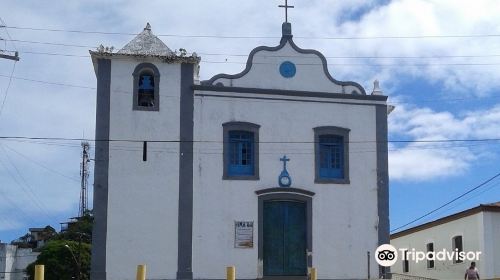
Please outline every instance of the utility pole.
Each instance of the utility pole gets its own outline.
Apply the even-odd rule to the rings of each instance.
[[[20,61],[18,60],[20,59],[17,51],[13,53],[15,54],[14,55],[10,55],[4,54],[4,51],[2,50],[0,50],[0,58],[12,60],[16,61]],[[0,40],[2,40],[1,37]]]
[[[14,54],[12,55],[7,54],[8,51],[0,49],[0,58],[17,61],[19,61],[19,53],[16,51],[14,52],[11,51],[9,52]],[[0,28],[5,28],[6,26],[2,24],[1,26],[0,24]],[[4,41],[4,39],[0,37],[0,41]]]
[[[81,187],[79,213],[79,217],[83,217],[87,213],[88,207],[88,188],[89,166],[90,160],[89,153],[90,147],[89,143],[84,141],[81,144],[83,150],[82,153],[81,173],[80,171],[81,179]]]

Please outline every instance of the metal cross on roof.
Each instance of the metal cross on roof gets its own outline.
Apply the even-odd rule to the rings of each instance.
[[[290,8],[294,8],[294,6],[289,6],[288,4],[288,0],[285,0],[285,5],[280,5],[277,7],[284,8],[285,8],[285,22],[288,22],[288,9]]]

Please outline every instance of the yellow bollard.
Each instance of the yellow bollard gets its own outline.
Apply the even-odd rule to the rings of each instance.
[[[227,276],[226,279],[229,280],[235,280],[236,275],[235,268],[234,266],[229,266],[231,267],[227,267],[226,272],[227,272]]]
[[[35,280],[44,280],[44,265],[35,265]]]
[[[139,280],[146,280],[146,265],[142,264],[144,265],[138,265],[137,268],[137,274],[136,279]]]
[[[310,279],[313,280],[317,280],[317,272],[316,268],[312,267],[310,271]]]

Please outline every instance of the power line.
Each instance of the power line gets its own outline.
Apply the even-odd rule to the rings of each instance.
[[[4,147],[8,149],[22,157],[27,160],[53,173],[73,181],[80,182],[80,180],[74,177],[69,176],[58,171],[49,167],[46,165],[34,160],[31,158],[12,148],[5,144],[3,144]]]
[[[53,137],[40,137],[18,136],[0,136],[0,140],[40,140],[63,141],[78,141],[101,142],[120,142],[143,143],[145,140],[125,139],[99,139],[77,138]],[[454,139],[432,140],[389,140],[383,143],[448,143],[452,142],[456,143],[461,142],[496,142],[500,141],[500,138],[484,138],[480,139]],[[224,141],[216,140],[190,140],[192,141],[184,140],[146,140],[151,143],[182,143],[180,142],[189,143],[224,143]],[[318,143],[313,141],[258,141],[259,144],[305,144]],[[350,144],[361,143],[380,143],[374,140],[368,140],[364,141],[349,141]]]
[[[488,62],[490,63],[403,63],[376,63],[378,64],[370,63],[327,63],[328,66],[348,66],[371,67],[417,67],[440,66],[496,66],[500,65],[500,63],[494,63]],[[218,64],[235,64],[246,65],[248,62],[230,61],[211,61],[201,60],[205,63]],[[253,65],[279,65],[279,63],[256,62],[252,62]],[[296,63],[296,65],[307,65],[311,66],[316,65],[324,65],[319,63]]]
[[[483,58],[500,57],[500,54],[483,54],[481,55],[440,55],[418,56],[325,56],[325,58],[330,59],[431,59],[454,58]],[[27,54],[41,55],[60,56],[78,57],[85,58],[89,58],[91,55],[84,55],[61,53],[40,52],[34,51],[21,51],[22,53]],[[241,54],[219,53],[214,53],[196,52],[196,54],[204,56],[219,56],[242,57],[248,57],[250,54]],[[307,59],[311,58],[298,55],[273,55],[268,57],[292,58]]]
[[[7,77],[9,78],[7,86],[5,92],[2,102],[2,103],[0,106],[0,118],[3,111],[7,98],[12,81],[17,61],[14,61],[14,62],[10,75]]]
[[[12,44],[16,50],[15,51],[11,51],[15,54],[14,55],[10,55],[5,53],[6,52],[10,52],[10,51],[0,49],[0,58],[12,60],[17,61],[19,61],[19,58],[17,48],[15,44],[13,42]],[[0,16],[0,28],[4,28],[6,25],[6,24],[2,18]],[[9,40],[13,40],[12,39],[7,29],[5,29],[5,33],[6,33]],[[0,36],[0,41],[3,40]],[[5,46],[7,45],[5,40]]]
[[[32,216],[27,215],[25,211],[20,207],[2,191],[0,189],[0,195],[15,209],[31,222],[33,223],[36,221],[30,217]],[[15,179],[8,168],[7,167],[5,163],[0,159],[0,163],[11,177]]]
[[[93,45],[82,45],[70,44],[62,43],[46,42],[38,41],[22,40],[14,39],[10,39],[8,40],[4,40],[7,41],[16,42],[34,44],[50,45],[57,46],[72,47],[85,48],[97,48],[97,46]]]
[[[294,36],[295,38],[304,39],[327,40],[360,40],[383,39],[426,39],[449,38],[486,38],[490,37],[495,38],[500,37],[500,34],[455,34],[453,35],[403,35],[367,36],[343,36],[330,37],[324,36],[320,37],[316,36]],[[139,34],[137,33],[115,32],[84,30],[54,29],[22,26],[5,26],[5,28],[9,29],[26,30],[35,31],[58,32],[90,34],[113,35],[119,35],[134,36]],[[198,38],[234,39],[278,39],[282,36],[246,36],[224,35],[210,35],[194,34],[190,35],[178,34],[158,34],[155,36],[162,37]]]
[[[490,191],[491,190],[496,187],[500,186],[500,182],[496,182],[498,183],[492,185],[476,194],[475,194],[468,198],[469,201],[480,196],[486,192]],[[442,211],[437,212],[433,215],[430,217],[435,216],[440,212],[442,213],[446,213],[451,210],[456,208],[465,203],[464,201],[453,206],[447,208]],[[425,219],[428,221],[432,220],[432,218],[430,219]],[[486,185],[485,186],[486,188]]]
[[[96,88],[97,87],[93,87],[78,85],[70,84],[53,82],[45,81],[41,80],[31,79],[20,77],[12,76],[12,79],[28,81],[33,82],[42,83],[52,85],[62,86],[71,87],[88,89],[92,89],[95,90]],[[0,77],[4,77],[11,78],[7,75],[0,74]]]
[[[436,63],[431,62],[427,63],[327,63],[328,66],[347,66],[370,67],[417,67],[440,66],[496,66],[500,65],[500,62],[496,63],[495,62],[475,63],[467,62],[459,63]],[[408,57],[400,56],[388,56],[384,57],[368,56],[361,56],[357,57],[353,56],[347,56],[345,57],[330,57],[328,58],[345,59],[426,59],[439,58],[439,56],[429,57],[421,56],[423,57],[412,56]],[[28,54],[47,55],[53,56],[74,57],[87,58],[91,56],[87,55],[81,55],[57,53],[37,52],[27,51]],[[233,64],[246,65],[247,61],[229,61],[203,60],[200,62],[211,64]],[[443,56],[440,58],[471,58],[476,57],[481,58],[496,57],[500,57],[500,55],[495,55],[474,56]],[[323,63],[296,63],[296,65],[312,66],[317,65],[323,66]],[[264,62],[253,62],[254,65],[278,65],[278,63]],[[229,56],[241,56],[239,55],[226,55]],[[289,58],[294,56],[285,56]],[[225,55],[224,53],[219,55]]]
[[[21,173],[8,154],[3,146],[0,146],[2,149],[8,161],[14,169],[20,179],[21,177],[22,184],[16,179],[14,175],[10,173],[10,172],[5,165],[7,171],[11,176],[14,180],[21,188],[40,210],[50,219],[52,219],[52,218],[48,212],[46,207],[41,201],[37,199],[37,196],[33,190],[33,189]],[[23,187],[23,184],[26,186],[26,188]]]
[[[96,90],[96,87],[94,87],[79,85],[63,83],[53,82],[35,79],[31,79],[27,78],[13,76],[12,79],[20,80],[39,83],[50,85],[70,87],[87,89]],[[475,99],[496,99],[500,98],[500,96],[492,96],[488,97],[480,97],[458,98],[447,98],[425,99],[421,99],[417,101],[421,102],[454,102],[470,100]],[[410,102],[399,102],[388,102],[389,105],[394,104],[394,105],[403,104],[413,104]],[[274,100],[270,101],[260,101],[254,100],[251,102],[269,102],[280,103],[284,103],[287,101],[278,101]],[[132,91],[123,91],[113,90],[113,92],[130,95]],[[179,98],[179,96],[170,95],[166,95],[160,94],[161,97],[174,98]],[[0,77],[10,78],[10,76],[6,75],[0,74]],[[229,95],[227,99],[231,98]]]
[[[456,201],[470,193],[484,186],[490,182],[494,180],[500,176],[500,172],[480,184],[472,188],[464,193],[453,199],[447,202],[439,207],[434,209],[435,210],[430,211],[423,215],[407,223],[392,230],[391,229],[391,233],[414,223],[426,217],[439,210]]]
[[[51,85],[61,86],[86,89],[96,90],[98,88],[94,87],[72,84],[53,82],[41,80],[19,77],[13,76],[12,79],[20,80],[39,83]],[[112,92],[116,93],[125,94],[129,95],[132,94],[132,91],[127,91],[113,90]],[[176,98],[181,98],[178,96],[174,95],[170,95],[160,94],[161,97]],[[0,73],[0,77],[9,77],[9,76],[1,74]]]
[[[13,228],[19,227],[18,226],[18,225],[10,219],[9,219],[2,215],[0,215],[0,219],[2,220],[4,224],[8,224]],[[2,258],[1,256],[0,258]]]
[[[0,21],[2,25],[2,27],[4,27],[8,38],[10,39],[8,40],[12,40],[12,38],[9,33],[7,29],[7,26],[4,20],[0,17]],[[16,52],[17,52],[17,46],[13,43],[12,43],[14,47]]]
[[[399,148],[392,147],[387,150],[390,152],[395,152],[403,150],[435,150],[467,148],[472,148],[480,146],[478,145],[492,144],[488,142],[456,143],[443,144],[437,143],[434,145],[429,145],[407,146]],[[4,141],[12,141],[33,144],[38,144],[61,147],[80,148],[80,146],[76,144],[64,143],[57,143],[57,141],[50,142],[39,140],[34,140],[4,139]],[[124,146],[115,144],[110,146],[110,150],[118,151],[139,152],[143,151],[142,146],[140,147]],[[286,153],[308,155],[313,154],[313,148],[296,148],[286,147]],[[222,152],[222,148],[218,147],[212,148],[202,147],[204,148],[199,148],[193,153],[200,154],[209,154],[220,155]],[[176,148],[160,147],[155,147],[148,149],[150,152],[163,153],[178,154],[178,150]],[[361,153],[373,153],[378,152],[374,149],[364,149],[358,150],[353,147],[349,151],[354,154]],[[268,152],[262,147],[260,154],[283,154],[283,151],[278,151]],[[222,140],[220,143],[211,143],[214,144],[221,144]]]

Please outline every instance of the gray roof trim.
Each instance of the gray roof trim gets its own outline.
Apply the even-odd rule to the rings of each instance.
[[[271,188],[263,189],[255,191],[256,195],[260,196],[263,195],[275,193],[290,193],[308,196],[311,197],[315,195],[315,193],[311,191],[299,188],[285,187],[275,187]]]
[[[321,60],[323,65],[323,69],[325,74],[329,80],[335,84],[342,86],[353,86],[359,89],[359,90],[362,95],[366,95],[365,89],[359,84],[355,82],[349,81],[339,81],[333,78],[329,72],[327,64],[327,60],[323,54],[316,50],[308,49],[302,49],[295,44],[291,36],[283,36],[279,45],[275,47],[261,46],[255,48],[251,51],[247,60],[246,67],[243,71],[237,74],[232,75],[228,74],[219,74],[206,81],[201,82],[202,85],[213,85],[214,81],[221,78],[231,79],[235,79],[240,78],[247,74],[251,69],[253,64],[252,62],[255,54],[260,51],[277,51],[281,49],[289,42],[292,48],[296,51],[303,54],[313,54],[318,56]]]
[[[299,97],[312,97],[319,98],[342,99],[362,100],[373,101],[387,101],[388,96],[376,95],[363,95],[347,94],[339,93],[317,92],[300,91],[292,90],[263,89],[259,88],[250,88],[234,87],[218,86],[202,84],[203,85],[194,85],[192,86],[194,90],[204,91],[227,92],[261,94]],[[199,95],[196,92],[195,95]]]
[[[129,57],[142,58],[154,58],[166,63],[186,63],[197,64],[200,62],[201,58],[195,54],[188,56],[177,55],[174,53],[171,55],[156,55],[136,54],[132,54],[114,53],[103,51],[96,51],[88,50],[91,56],[93,61],[100,58],[108,59],[113,58],[125,58]]]

